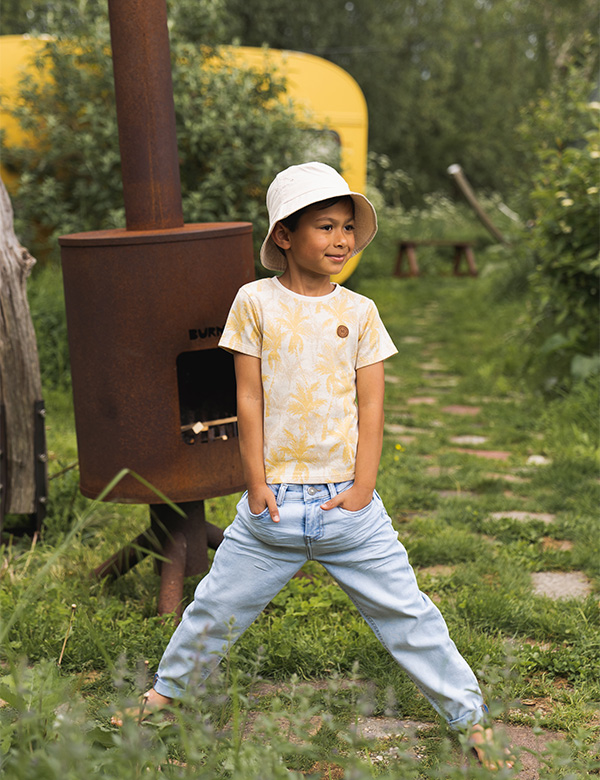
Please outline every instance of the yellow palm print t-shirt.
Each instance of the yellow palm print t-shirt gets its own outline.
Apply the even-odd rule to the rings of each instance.
[[[264,460],[267,483],[321,483],[347,481],[354,477],[358,433],[356,395],[356,369],[384,360],[397,351],[379,316],[376,306],[370,299],[337,285],[330,294],[320,297],[303,296],[288,290],[275,277],[249,283],[238,290],[218,346],[260,358],[264,398]]]

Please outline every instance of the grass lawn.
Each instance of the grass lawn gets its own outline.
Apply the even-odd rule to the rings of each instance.
[[[74,433],[68,392],[47,390],[51,498],[44,538],[6,537],[0,580],[2,658],[0,737],[4,775],[15,780],[98,777],[117,778],[368,778],[499,777],[463,761],[458,745],[421,694],[389,658],[341,590],[316,563],[305,566],[309,578],[292,580],[234,647],[220,671],[168,721],[141,726],[129,720],[121,731],[110,726],[110,714],[147,686],[173,628],[173,620],[156,617],[158,579],[148,558],[122,579],[109,584],[90,581],[89,571],[147,525],[148,508],[91,503],[78,494]],[[519,300],[499,300],[485,271],[478,279],[430,275],[417,280],[361,277],[352,284],[375,301],[400,353],[386,363],[386,431],[378,488],[424,590],[439,604],[457,646],[478,675],[493,713],[503,724],[561,733],[540,762],[540,778],[584,778],[600,771],[597,754],[599,685],[598,470],[597,389],[591,385],[578,387],[567,398],[546,399],[519,380],[521,348],[511,331],[523,313]],[[237,495],[207,501],[207,519],[223,527],[232,521]],[[413,724],[368,738],[360,724]],[[196,583],[189,580],[184,591],[189,601]]]

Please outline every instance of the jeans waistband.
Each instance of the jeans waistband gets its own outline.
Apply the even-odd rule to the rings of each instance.
[[[304,501],[305,500],[327,500],[348,489],[352,486],[353,481],[343,481],[345,482],[333,483],[305,484],[293,483],[270,484],[268,485],[276,497],[277,505],[280,507],[286,497],[290,500]]]

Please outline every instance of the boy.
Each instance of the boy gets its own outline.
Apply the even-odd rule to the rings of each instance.
[[[439,610],[418,588],[414,574],[375,488],[383,437],[384,360],[397,352],[371,300],[330,282],[352,256],[363,250],[377,233],[376,211],[363,195],[351,191],[342,177],[329,166],[315,162],[288,168],[275,178],[266,197],[271,226],[260,252],[262,265],[282,275],[253,282],[239,289],[219,345],[234,353],[240,450],[247,490],[238,505],[236,519],[226,530],[209,574],[201,581],[160,662],[153,687],[145,696],[145,711],[159,709],[179,696],[197,667],[207,676],[211,658],[222,656],[232,616],[239,636],[308,558],[320,561],[347,593],[384,646],[454,729],[469,729],[471,742],[482,758],[480,744],[487,747],[492,737],[479,723],[486,711],[476,678],[452,642]]]

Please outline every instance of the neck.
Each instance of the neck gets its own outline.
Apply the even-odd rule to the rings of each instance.
[[[297,294],[312,297],[321,297],[327,295],[332,292],[335,286],[327,276],[322,276],[308,277],[296,274],[288,267],[284,273],[279,278],[280,283],[289,290]]]

